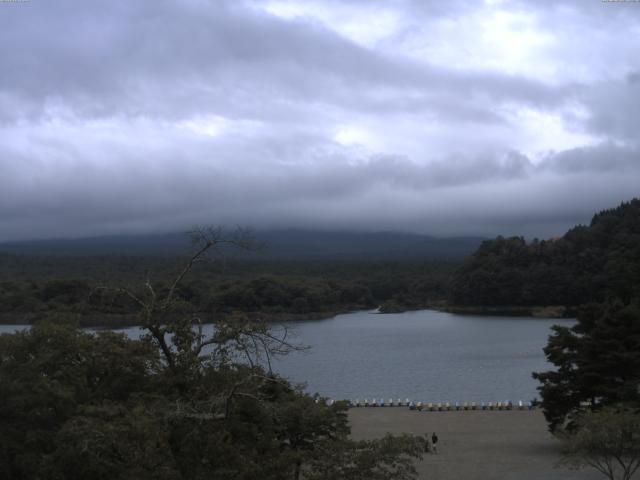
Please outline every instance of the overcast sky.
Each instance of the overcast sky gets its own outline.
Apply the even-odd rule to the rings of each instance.
[[[593,0],[335,0],[301,1],[202,0],[104,1],[29,0],[0,3],[0,240],[182,230],[197,222],[267,228],[300,227],[308,228],[410,231],[436,235],[521,235],[547,237],[562,234],[571,224],[589,222],[592,213],[640,195],[640,3]]]

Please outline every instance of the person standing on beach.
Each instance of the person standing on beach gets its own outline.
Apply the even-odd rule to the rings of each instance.
[[[438,452],[437,447],[438,439],[439,441],[438,437],[434,431],[431,437],[432,449],[432,450],[436,455]]]
[[[431,451],[429,442],[429,438],[428,433],[425,433],[424,440],[425,438],[425,444],[424,442],[425,449],[425,453],[429,453]]]

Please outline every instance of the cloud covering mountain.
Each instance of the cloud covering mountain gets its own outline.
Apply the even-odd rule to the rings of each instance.
[[[640,194],[640,137],[637,114],[640,109],[640,3],[573,0],[539,1],[324,0],[320,1],[184,0],[86,2],[33,0],[0,4],[0,240],[177,230],[195,223],[249,224],[259,228],[310,228],[409,231],[440,235],[559,235],[571,224],[588,221],[593,212]]]

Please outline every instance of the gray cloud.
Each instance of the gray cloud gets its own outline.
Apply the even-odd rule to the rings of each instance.
[[[637,180],[640,176],[638,152],[606,144],[590,148],[572,150],[549,156],[538,166],[518,152],[507,152],[500,158],[449,157],[423,166],[401,157],[378,157],[353,165],[341,164],[340,155],[348,157],[349,151],[336,151],[326,164],[289,165],[267,160],[246,170],[228,165],[213,166],[199,160],[183,159],[177,162],[179,152],[167,148],[144,163],[125,158],[117,166],[68,159],[74,152],[58,150],[56,162],[35,161],[18,163],[15,158],[0,163],[0,170],[12,183],[4,183],[0,197],[0,228],[17,238],[33,236],[110,233],[133,231],[180,229],[193,223],[213,222],[251,224],[259,227],[316,226],[324,228],[395,229],[446,234],[480,233],[489,235],[496,232],[545,236],[558,233],[577,221],[586,221],[594,211],[637,195]],[[216,145],[201,146],[203,156]],[[136,155],[149,154],[135,150]]]
[[[613,138],[633,142],[637,144],[640,140],[640,121],[637,116],[640,109],[640,84],[638,72],[634,71],[629,73],[625,78],[603,82],[595,85],[584,94],[584,101],[591,113],[591,117],[586,123],[588,128],[596,133],[606,135]]]
[[[542,170],[548,170],[559,173],[575,173],[588,172],[592,173],[609,172],[623,176],[629,174],[634,175],[640,173],[640,149],[636,147],[619,147],[610,142],[590,147],[581,147],[550,155],[538,166]]]
[[[180,229],[193,223],[253,224],[258,227],[318,226],[322,228],[395,229],[436,234],[502,234],[555,235],[598,210],[636,195],[640,168],[637,114],[640,108],[637,54],[640,43],[632,34],[640,27],[640,16],[594,2],[560,1],[548,9],[533,1],[475,2],[319,0],[305,4],[305,15],[286,15],[298,2],[217,1],[89,2],[65,0],[0,5],[0,69],[0,240],[24,238]],[[365,23],[391,14],[393,27]],[[360,41],[378,28],[376,40]],[[585,46],[584,37],[598,39]]]
[[[268,105],[285,98],[290,101],[313,101],[335,105],[383,104],[388,109],[430,109],[441,115],[451,115],[459,110],[463,118],[473,107],[474,97],[483,96],[496,101],[514,101],[533,104],[556,105],[566,99],[567,87],[554,87],[519,76],[477,71],[461,71],[415,62],[401,56],[385,54],[358,46],[322,26],[302,21],[286,21],[239,7],[239,2],[175,2],[133,3],[120,0],[95,6],[67,0],[54,4],[31,4],[21,9],[15,8],[0,18],[0,29],[12,48],[3,53],[3,70],[7,73],[0,78],[0,91],[11,93],[22,109],[3,108],[4,112],[13,111],[20,116],[30,111],[37,115],[62,105],[84,116],[98,116],[124,112],[130,115],[178,116],[208,108],[230,115],[252,115],[262,107],[250,101],[255,96]],[[371,98],[377,89],[392,89],[392,99]],[[479,117],[483,120],[492,115],[489,111]]]

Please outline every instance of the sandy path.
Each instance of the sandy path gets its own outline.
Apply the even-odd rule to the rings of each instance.
[[[349,413],[353,437],[357,439],[379,438],[388,432],[397,434],[403,432],[423,435],[435,431],[440,438],[438,455],[428,454],[418,466],[420,478],[432,480],[597,480],[604,478],[595,471],[589,470],[574,471],[556,466],[559,459],[558,443],[548,432],[541,411],[486,411],[424,412],[410,411],[407,407],[361,408],[352,408]]]

